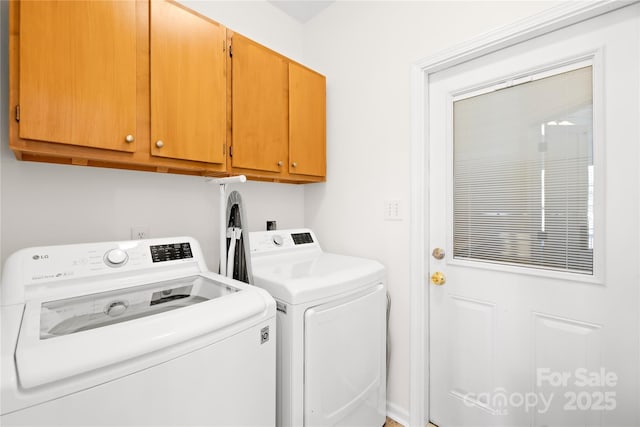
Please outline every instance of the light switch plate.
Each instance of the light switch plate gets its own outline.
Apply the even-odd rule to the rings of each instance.
[[[401,210],[401,204],[399,200],[385,200],[384,203],[384,212],[383,217],[385,221],[402,221]]]

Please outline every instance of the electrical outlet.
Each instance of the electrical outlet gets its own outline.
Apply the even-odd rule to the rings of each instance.
[[[143,225],[145,226],[132,226],[131,229],[131,239],[133,240],[146,239],[150,238],[150,231],[149,226]]]

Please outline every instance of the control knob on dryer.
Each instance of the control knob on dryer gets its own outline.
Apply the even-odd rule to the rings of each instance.
[[[281,246],[283,243],[283,239],[281,235],[274,235],[272,238],[273,243],[277,246]]]

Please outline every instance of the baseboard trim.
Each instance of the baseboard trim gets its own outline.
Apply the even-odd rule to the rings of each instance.
[[[387,402],[386,409],[387,407],[387,416],[390,418],[406,427],[409,426],[409,412],[407,409],[403,408],[398,405],[391,402]]]

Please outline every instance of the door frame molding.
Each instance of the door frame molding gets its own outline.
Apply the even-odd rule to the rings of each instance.
[[[636,3],[640,0],[627,1],[605,0],[597,2],[567,2],[497,29],[418,61],[412,65],[411,76],[411,150],[410,231],[410,269],[409,273],[411,302],[410,353],[410,382],[409,427],[424,427],[429,419],[429,328],[428,255],[427,250],[428,246],[429,178],[429,81],[432,74],[569,26]]]

